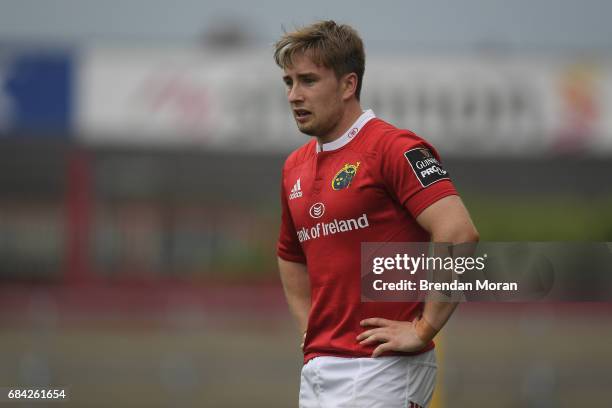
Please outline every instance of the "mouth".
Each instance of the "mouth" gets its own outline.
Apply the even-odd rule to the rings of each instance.
[[[305,109],[299,108],[293,110],[296,120],[300,122],[303,122],[307,120],[311,117],[312,113]]]

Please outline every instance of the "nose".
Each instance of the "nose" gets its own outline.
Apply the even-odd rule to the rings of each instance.
[[[303,96],[297,84],[294,84],[288,91],[288,101],[291,103],[303,101]]]

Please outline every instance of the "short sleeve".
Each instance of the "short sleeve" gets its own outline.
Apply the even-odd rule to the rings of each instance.
[[[436,150],[429,143],[410,132],[401,132],[385,135],[390,138],[380,156],[380,168],[381,176],[388,190],[397,200],[405,208],[416,218],[422,211],[443,197],[458,194],[451,180],[448,172],[443,166]]]
[[[284,170],[281,179],[281,223],[279,237],[277,245],[277,256],[287,261],[306,264],[306,258],[299,242],[292,218],[290,212],[287,199],[286,191],[284,185]]]

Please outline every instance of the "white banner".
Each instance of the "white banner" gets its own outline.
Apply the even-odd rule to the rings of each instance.
[[[444,58],[425,57],[385,58],[372,56],[368,58],[362,94],[362,107],[373,109],[377,116],[399,127],[411,129],[430,141],[444,154],[470,155],[489,154],[493,155],[612,151],[612,63],[565,59],[490,57],[479,56]],[[298,132],[289,110],[279,68],[274,63],[271,50],[242,53],[215,53],[193,50],[92,49],[84,53],[81,59],[77,100],[79,133],[85,142],[95,144],[139,144],[149,146],[198,146],[215,149],[251,151],[287,151],[307,141],[308,137]]]

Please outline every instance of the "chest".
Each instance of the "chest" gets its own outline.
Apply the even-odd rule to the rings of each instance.
[[[345,220],[356,220],[365,214],[369,214],[381,207],[381,203],[389,199],[384,184],[377,174],[375,157],[364,153],[348,151],[341,154],[333,153],[329,154],[321,153],[285,174],[285,188],[287,192],[289,208],[296,227],[306,226],[318,222],[329,222]]]

